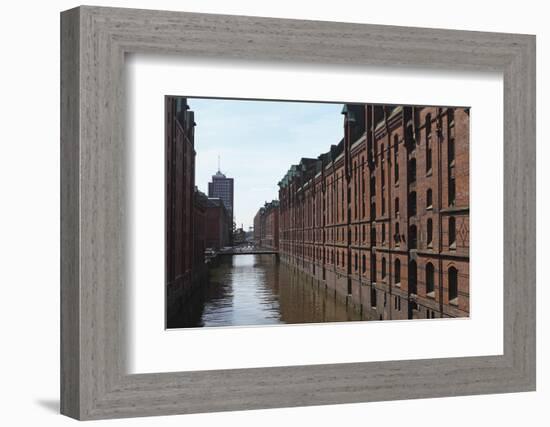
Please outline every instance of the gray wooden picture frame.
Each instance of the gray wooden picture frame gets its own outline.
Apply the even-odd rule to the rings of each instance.
[[[535,36],[311,21],[80,6],[61,13],[61,412],[78,420],[206,412],[526,391],[535,389]],[[176,54],[191,57],[218,58],[346,65],[381,65],[397,67],[425,67],[455,70],[490,70],[504,73],[504,318],[503,355],[435,359],[127,375],[125,368],[126,355],[125,292],[127,272],[126,186],[124,62],[126,53]]]

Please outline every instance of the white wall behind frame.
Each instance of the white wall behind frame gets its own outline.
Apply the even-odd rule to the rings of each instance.
[[[76,422],[58,414],[59,396],[59,11],[80,5],[82,1],[70,0],[39,1],[32,0],[25,2],[5,2],[2,10],[5,20],[0,28],[3,44],[2,92],[0,133],[3,151],[0,161],[0,183],[3,203],[0,215],[2,242],[0,246],[2,297],[1,315],[3,346],[0,359],[4,369],[0,391],[3,403],[1,419],[4,425],[17,426],[38,425],[48,427],[74,426]],[[538,192],[537,217],[538,253],[537,328],[537,392],[337,405],[114,420],[97,423],[123,427],[158,426],[218,427],[222,426],[257,427],[305,426],[330,427],[346,424],[423,427],[437,422],[449,427],[473,426],[485,421],[501,427],[515,427],[529,423],[535,426],[547,425],[550,396],[550,372],[548,366],[550,310],[543,310],[543,304],[550,296],[548,289],[549,270],[544,268],[549,255],[547,242],[550,238],[548,223],[550,190],[549,148],[542,142],[550,139],[549,129],[545,124],[550,113],[550,30],[546,3],[534,0],[518,2],[486,2],[467,0],[445,5],[438,0],[394,0],[389,7],[387,2],[369,2],[362,0],[318,1],[279,0],[275,1],[240,0],[93,0],[96,5],[324,20],[537,34],[537,122]],[[23,279],[30,270],[28,261],[32,259],[32,271],[40,273],[32,283]]]
[[[141,55],[127,56],[129,142],[132,154],[132,193],[129,211],[132,218],[130,325],[130,371],[136,373],[257,367],[502,354],[502,76],[494,73],[438,72],[422,70],[398,70],[369,67],[352,69],[303,65],[298,67],[269,63],[204,61]],[[426,105],[448,105],[471,106],[471,318],[454,320],[333,323],[333,324],[164,330],[164,143],[164,98],[166,94],[177,95],[325,101],[346,101]],[[333,141],[326,141],[319,146],[319,152],[326,150]],[[224,353],[212,352],[212,343]],[[200,141],[196,140],[195,147],[200,154]],[[282,175],[289,165],[280,165]],[[198,127],[201,122],[200,117],[195,117]],[[297,148],[296,160],[302,156]]]

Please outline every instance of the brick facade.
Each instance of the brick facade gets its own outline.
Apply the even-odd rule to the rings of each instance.
[[[207,224],[208,196],[195,187],[194,216],[194,227],[193,231],[194,235],[194,268],[200,268],[204,266],[205,258]]]
[[[365,319],[400,319],[446,317],[463,317],[469,315],[469,110],[462,108],[414,107],[348,104],[343,108],[344,124],[342,140],[316,159],[302,158],[298,165],[293,165],[279,184],[280,258],[315,277],[348,302],[357,306]]]
[[[254,242],[256,246],[260,248],[278,250],[279,248],[279,230],[280,226],[279,221],[279,202],[276,200],[265,203],[264,207],[259,209],[254,218]]]
[[[166,255],[165,262],[167,314],[167,324],[169,328],[175,313],[179,312],[185,299],[192,293],[204,268],[204,244],[203,239],[204,217],[205,212],[195,189],[195,182],[194,113],[190,111],[186,98],[166,96],[165,101],[165,195],[166,202],[165,213],[165,251]]]
[[[226,208],[224,202],[218,198],[210,198],[209,196],[206,212],[206,240],[205,244],[207,248],[217,250],[230,245],[232,229],[232,220],[229,212]]]
[[[195,155],[194,144],[194,114],[190,111],[185,98],[165,97],[166,123],[165,131],[166,219],[165,235],[166,245],[166,278],[168,292],[180,294],[191,287],[193,262],[193,248],[194,178]]]

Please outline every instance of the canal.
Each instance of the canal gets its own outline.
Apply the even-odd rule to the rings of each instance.
[[[173,326],[181,328],[198,327],[235,326],[331,322],[341,321],[360,320],[360,313],[346,307],[346,303],[334,297],[334,291],[327,290],[323,284],[279,261],[275,255],[243,255],[221,256],[215,267],[210,268],[208,275],[192,298],[186,303]]]

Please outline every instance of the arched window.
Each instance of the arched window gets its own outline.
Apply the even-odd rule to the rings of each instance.
[[[408,273],[408,293],[411,294],[417,294],[417,266],[416,261],[412,260],[409,262]]]
[[[358,255],[359,254],[355,253],[354,262],[354,270],[357,271],[358,267]]]
[[[385,243],[386,241],[386,227],[384,222],[382,225],[382,242]]]
[[[361,168],[360,172],[361,178],[361,186],[360,184],[361,192],[361,216],[365,218],[365,201],[366,197],[365,190],[365,183],[364,162],[364,157],[361,157]]]
[[[384,159],[384,144],[382,144],[381,147],[381,168],[380,166],[381,174],[381,185],[383,189],[384,187],[386,182],[385,178]]]
[[[448,285],[449,299],[449,303],[454,304],[458,304],[458,270],[454,267],[450,267],[448,270]]]
[[[432,296],[428,294],[430,294],[434,292],[434,268],[433,264],[429,263],[426,266],[425,272],[426,276],[425,280],[426,284],[426,293],[428,296]]]
[[[408,246],[409,249],[416,249],[417,247],[417,228],[414,224],[409,227]]]
[[[401,264],[399,259],[397,257],[394,262],[394,284],[400,284],[401,280]]]
[[[454,206],[456,203],[456,182],[454,177],[450,177],[448,181],[448,200],[449,206]]]
[[[358,170],[357,167],[357,163],[355,160],[353,167],[353,173],[354,193],[354,205],[353,203],[354,216],[358,216],[357,212],[358,210],[358,202],[357,204],[358,198],[358,181],[357,174]]]
[[[410,183],[414,183],[416,180],[416,160],[417,159],[413,158],[409,160],[409,181]]]
[[[409,194],[408,198],[408,202],[409,216],[416,216],[417,210],[417,203],[416,192],[414,191]]]
[[[394,138],[394,179],[396,183],[399,181],[399,172],[398,153],[398,135],[395,135]]]
[[[451,135],[448,142],[448,162],[449,166],[453,166],[455,161],[455,143],[453,135],[452,137],[452,132],[451,130]]]
[[[426,135],[425,141],[426,145],[426,173],[430,172],[432,168],[432,159],[431,136],[431,130],[432,132],[431,123],[431,116],[429,113],[426,117],[426,121],[425,126],[426,130],[425,137]]]
[[[370,267],[371,271],[371,282],[376,282],[377,278],[376,258],[376,256],[375,254],[371,254],[371,263]]]
[[[428,209],[432,208],[433,202],[432,189],[428,189],[426,195],[426,205],[427,209]]]
[[[386,278],[386,274],[387,270],[386,265],[386,260],[384,256],[382,259],[382,270],[381,275],[382,273],[382,279],[385,280]]]
[[[449,228],[448,232],[449,240],[449,245],[450,249],[456,249],[456,222],[455,218],[451,216],[449,219],[448,224]]]
[[[339,251],[337,251],[336,256],[336,264],[339,265],[340,263]]]
[[[363,253],[362,258],[362,273],[364,274],[366,271],[366,257]]]
[[[400,227],[399,222],[396,222],[395,227],[395,234],[394,239],[396,244],[399,245],[400,239]]]
[[[431,134],[431,122],[432,124],[431,114],[427,114],[425,118],[426,137],[427,139]]]
[[[433,223],[431,218],[430,217],[427,221],[427,246],[430,247],[432,246],[433,242]]]

